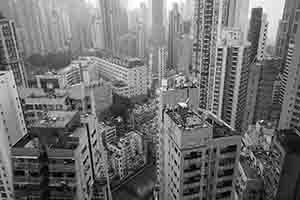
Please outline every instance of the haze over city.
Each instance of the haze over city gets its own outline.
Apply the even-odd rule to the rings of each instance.
[[[300,0],[0,0],[0,200],[214,200],[300,200],[300,59]]]

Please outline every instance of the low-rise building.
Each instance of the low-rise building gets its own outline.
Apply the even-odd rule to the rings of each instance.
[[[13,146],[12,151],[12,158],[14,179],[15,199],[20,200],[29,198],[34,199],[41,199],[43,194],[50,195],[52,199],[62,198],[67,200],[80,199],[91,199],[93,195],[93,188],[97,178],[103,177],[105,173],[103,168],[105,165],[101,155],[101,150],[102,140],[97,127],[97,118],[93,115],[84,115],[80,116],[78,112],[55,111],[51,111],[41,118],[30,124],[30,134],[26,135]]]
[[[135,170],[139,167],[145,164],[146,158],[144,154],[143,144],[142,137],[141,135],[133,131],[128,133],[123,137],[119,138],[119,141],[115,143],[109,144],[108,143],[108,148],[113,154],[114,169],[117,174],[121,180],[127,176],[128,175],[129,175],[130,170]]]
[[[251,162],[249,158],[242,156],[240,156],[240,161],[238,167],[238,171],[239,171],[236,184],[235,183],[238,200],[261,200],[263,196],[263,182],[262,178],[258,173],[258,171],[254,168],[256,167],[251,166]]]
[[[110,144],[115,143],[117,139],[116,128],[115,126],[110,126],[106,124],[103,122],[99,124],[99,125],[101,132],[102,138],[105,145],[106,143],[106,146]]]
[[[147,95],[149,73],[147,65],[141,59],[135,58],[122,58],[110,57],[102,59],[98,58],[93,58],[97,60],[97,65],[96,72],[98,72],[99,76],[103,76],[112,82],[116,81],[121,81],[127,85],[128,89],[128,93],[127,97],[132,97],[142,95]]]

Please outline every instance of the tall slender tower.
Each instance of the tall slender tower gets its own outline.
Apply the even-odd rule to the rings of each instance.
[[[194,34],[193,55],[192,62],[194,74],[200,82],[200,108],[206,108],[211,109],[209,105],[212,98],[212,92],[213,83],[214,65],[216,53],[216,43],[220,33],[222,22],[222,16],[223,0],[194,0],[194,12],[193,27]]]
[[[13,75],[15,79],[17,86],[22,86],[26,87],[27,85],[26,75],[25,68],[22,56],[21,55],[19,43],[17,37],[17,35],[15,25],[13,21],[6,19],[0,19],[0,51],[2,51],[2,56],[0,62],[0,69],[5,70],[9,70],[13,71]]]
[[[156,44],[160,44],[165,41],[165,33],[164,20],[166,9],[166,0],[152,0],[152,38],[154,43]]]
[[[178,4],[176,3],[173,4],[173,9],[170,11],[169,16],[169,28],[168,47],[168,67],[174,69],[176,69],[177,65],[175,57],[176,57],[176,38],[179,37],[181,24],[181,17],[179,11]]]
[[[287,56],[290,42],[290,40],[295,40],[295,38],[297,31],[297,24],[300,18],[299,10],[300,8],[300,2],[297,0],[286,0],[285,2],[285,6],[284,8],[282,17],[279,23],[279,26],[276,41],[276,49],[275,54],[280,57],[285,61]],[[283,68],[285,64],[286,63],[283,63]]]
[[[281,114],[279,124],[279,129],[284,129],[296,127],[300,127],[300,62],[299,58],[300,50],[300,30],[299,25],[296,29],[295,40],[290,40],[290,43],[286,58],[285,63],[284,71],[282,81],[282,88],[281,93],[282,97]]]
[[[263,8],[259,7],[257,8],[253,8],[251,13],[251,17],[249,30],[248,37],[248,41],[251,42],[251,52],[250,59],[253,60],[257,57],[258,50],[259,46],[259,41],[261,29],[263,16]]]
[[[222,36],[218,42],[217,48],[216,71],[215,69],[213,91],[212,112],[222,119],[232,127],[238,130],[242,129],[243,120],[247,98],[248,80],[249,66],[250,62],[249,57],[249,43],[243,40],[243,34],[239,28],[223,28]]]

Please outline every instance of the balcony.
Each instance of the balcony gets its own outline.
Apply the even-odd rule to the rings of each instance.
[[[191,153],[184,156],[184,160],[189,160],[198,159],[202,157],[202,153],[200,152],[191,152]]]
[[[184,178],[184,184],[191,184],[199,182],[201,179],[201,174],[197,174],[197,175],[187,178]]]
[[[186,168],[184,170],[185,173],[189,173],[197,171],[200,171],[201,169],[201,165],[199,166],[195,165],[197,164],[193,164],[191,165],[190,165]]]

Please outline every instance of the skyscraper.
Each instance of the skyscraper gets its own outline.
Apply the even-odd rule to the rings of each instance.
[[[27,131],[24,118],[23,113],[19,99],[15,81],[13,75],[12,71],[0,71],[0,134],[0,161],[1,170],[0,168],[1,192],[1,197],[6,198],[10,200],[14,200],[13,188],[13,184],[11,158],[11,153],[10,148],[25,135]]]
[[[161,188],[164,192],[164,196],[159,197],[162,199],[228,199],[233,199],[234,193],[234,188],[233,184],[235,181],[237,173],[237,167],[240,151],[241,139],[241,135],[233,130],[230,126],[211,113],[203,110],[194,111],[184,103],[179,103],[176,106],[167,108],[163,113],[163,117],[165,141],[163,148],[165,152],[164,160],[165,164],[163,169],[164,176],[163,180],[164,184]]]
[[[258,45],[257,54],[257,60],[260,61],[264,59],[266,53],[267,37],[269,22],[267,20],[267,15],[265,14],[263,14],[261,23],[261,27],[260,32]]]
[[[300,29],[298,26],[295,35],[295,40],[290,40],[290,42],[285,62],[284,69],[282,76],[281,100],[281,114],[279,124],[279,129],[285,129],[295,127],[299,127],[300,123],[300,75],[299,77],[300,69],[299,65],[300,43]]]
[[[251,53],[250,57],[251,61],[254,61],[255,58],[257,58],[258,51],[259,47],[260,35],[262,23],[263,15],[263,8],[259,7],[257,8],[252,8],[251,15],[249,31],[248,36],[248,40],[251,44]]]
[[[158,50],[158,69],[159,67],[158,74],[159,86],[161,86],[162,82],[163,79],[166,78],[167,72],[167,61],[168,53],[167,48],[162,46]]]
[[[249,42],[244,41],[243,34],[239,28],[223,28],[222,36],[218,42],[217,48],[215,68],[214,79],[212,104],[209,106],[213,109],[211,111],[231,126],[237,130],[241,130],[242,126],[246,103],[247,98],[248,80],[249,66],[250,62],[249,57]]]
[[[159,131],[157,136],[158,142],[158,151],[157,168],[157,172],[158,182],[160,189],[160,199],[165,199],[165,195],[167,195],[167,184],[166,180],[168,175],[165,170],[168,164],[168,161],[165,156],[168,152],[165,148],[166,143],[168,143],[167,138],[168,140],[168,135],[165,126],[166,121],[164,120],[165,110],[167,108],[175,106],[179,102],[187,102],[188,99],[188,105],[193,109],[197,109],[199,104],[199,89],[196,84],[182,75],[175,75],[162,81],[162,87],[160,87],[159,104],[159,112],[158,116],[159,120]]]
[[[17,89],[15,80],[12,71],[0,71],[0,114],[1,112],[0,118],[3,123],[4,130],[7,135],[10,146],[11,145],[15,144],[21,137],[27,133],[27,131],[24,118],[23,113],[20,102]]]
[[[286,0],[284,8],[282,17],[279,23],[279,24],[276,41],[276,46],[275,55],[281,57],[284,62],[288,53],[289,45],[291,40],[295,40],[295,38],[297,31],[297,22],[298,22],[300,18],[299,7],[300,9],[300,4],[298,0]],[[283,68],[285,64],[283,62]]]
[[[248,125],[256,123],[259,120],[269,120],[271,117],[273,106],[273,95],[275,91],[274,85],[279,73],[281,65],[281,59],[277,57],[266,56],[264,59],[251,65],[250,68],[253,68],[249,72],[248,90],[247,99],[247,106],[246,111],[244,128],[247,129]]]
[[[193,26],[194,34],[193,55],[193,59],[192,64],[194,73],[200,82],[200,107],[210,109],[209,105],[212,98],[210,91],[212,91],[213,81],[214,68],[216,44],[218,38],[220,33],[222,21],[222,0],[216,0],[215,1],[209,0],[195,0],[194,3],[194,13]]]
[[[26,86],[27,84],[25,68],[22,56],[21,55],[19,43],[17,36],[15,25],[13,21],[6,19],[0,19],[0,49],[2,56],[0,62],[0,69],[5,70],[11,70],[13,73],[14,78],[17,85],[18,86]]]
[[[242,0],[244,1],[236,0],[224,0],[223,5],[224,3],[223,19],[223,25],[231,27],[240,28],[242,32],[244,39],[246,40],[248,28],[248,24],[249,24],[248,20],[249,0]]]
[[[165,13],[167,8],[166,7],[166,0],[152,0],[152,39],[155,44],[160,44],[165,41],[165,30],[164,23],[166,15]]]
[[[168,67],[172,69],[176,69],[177,68],[176,55],[176,38],[179,37],[181,30],[181,17],[179,11],[178,4],[174,2],[173,7],[169,14],[169,23],[168,49]]]

